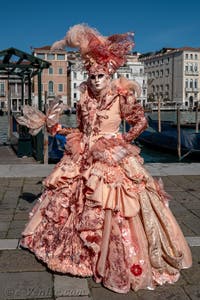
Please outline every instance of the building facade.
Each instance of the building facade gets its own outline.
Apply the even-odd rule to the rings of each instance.
[[[195,48],[185,47],[183,48],[164,48],[157,52],[148,53],[140,55],[139,60],[144,63],[144,69],[147,75],[148,81],[147,80],[148,86],[147,92],[148,96],[148,102],[152,107],[156,107],[159,100],[162,107],[171,108],[176,108],[177,104],[183,109],[194,108],[198,103],[200,99],[200,48]]]
[[[45,104],[49,105],[54,99],[58,99],[64,103],[64,104],[68,105],[67,92],[67,52],[64,50],[57,50],[52,51],[50,46],[46,46],[41,48],[33,48],[33,55],[51,63],[51,66],[47,69],[43,70],[41,77],[42,87],[42,101],[43,105]],[[33,105],[37,105],[38,101],[38,81],[34,78],[34,86]]]
[[[127,61],[125,65],[119,68],[115,74],[114,73],[114,78],[118,78],[121,76],[123,76],[129,79],[130,80],[136,81],[139,85],[141,89],[141,93],[140,98],[139,96],[137,100],[144,108],[147,104],[147,76],[145,73],[144,68],[144,64],[140,61],[138,60],[139,56],[139,54],[138,53],[134,53],[132,54],[127,56]]]
[[[135,81],[140,85],[141,89],[141,95],[137,100],[145,107],[147,103],[147,76],[144,72],[144,67],[143,63],[138,60],[139,54],[135,53],[128,56],[126,64],[123,67],[119,68],[115,74],[113,74],[113,79],[116,79],[122,76]],[[80,60],[80,56],[78,52],[68,52],[68,99],[71,99],[71,107],[76,107],[76,103],[80,98],[80,92],[79,87],[81,83],[87,79],[87,72],[84,70]]]

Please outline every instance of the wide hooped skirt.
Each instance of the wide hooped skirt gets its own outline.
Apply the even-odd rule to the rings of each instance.
[[[126,293],[131,289],[135,290],[144,289],[154,289],[156,285],[177,282],[181,269],[190,267],[192,262],[190,249],[177,223],[168,206],[168,197],[163,188],[162,183],[156,180],[147,172],[138,158],[133,156],[124,158],[119,165],[111,165],[98,161],[93,164],[84,172],[80,172],[80,166],[74,163],[70,156],[65,155],[55,167],[52,173],[44,180],[45,190],[30,213],[30,219],[22,235],[21,246],[29,249],[52,270],[80,276],[93,276],[96,282],[102,282],[107,288],[120,293]]]

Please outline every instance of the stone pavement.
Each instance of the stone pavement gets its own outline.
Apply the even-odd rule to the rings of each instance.
[[[18,247],[20,235],[28,219],[28,213],[35,203],[37,198],[42,191],[42,180],[52,169],[54,165],[40,165],[36,164],[10,165],[0,165],[0,299],[4,300],[9,299],[28,299],[65,300],[102,300],[106,299],[115,300],[155,300],[166,299],[195,300],[200,299],[200,164],[150,164],[146,166],[154,176],[161,176],[165,185],[165,190],[173,196],[170,206],[186,237],[191,247],[193,258],[193,264],[192,268],[182,271],[180,280],[175,285],[167,285],[160,287],[153,291],[147,291],[143,290],[136,293],[132,291],[125,295],[112,292],[105,288],[100,284],[95,283],[92,278],[81,278],[52,272],[43,264],[36,259],[35,256],[28,251]]]

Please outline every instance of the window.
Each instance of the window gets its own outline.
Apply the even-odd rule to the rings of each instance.
[[[75,82],[73,86],[74,88],[75,90],[77,86],[77,85]]]
[[[43,53],[37,53],[37,57],[41,59],[45,59],[45,54]]]
[[[185,83],[185,87],[188,88],[188,79],[186,79]]]
[[[194,71],[197,72],[198,70],[198,66],[196,62],[194,65]]]
[[[52,75],[53,73],[53,68],[51,67],[49,67],[48,71],[49,69],[49,75]]]
[[[185,71],[188,72],[188,64],[186,64],[185,67]]]
[[[63,74],[63,68],[59,68],[58,70],[58,74],[61,75]]]
[[[63,84],[58,84],[58,90],[59,92],[63,92]]]
[[[188,53],[185,54],[185,59],[188,59]]]
[[[5,86],[3,82],[1,83],[0,84],[0,96],[4,96],[5,94]]]
[[[65,60],[65,54],[57,54],[57,60]]]
[[[129,74],[126,74],[126,78],[129,78]]]
[[[77,93],[74,93],[74,99],[76,99],[77,95]]]
[[[193,79],[190,79],[190,88],[193,88]]]
[[[51,53],[47,54],[47,60],[55,60],[55,54],[49,54]]]
[[[75,71],[74,73],[74,79],[78,78],[77,77],[77,73]]]
[[[54,85],[53,81],[49,81],[48,86],[48,90],[49,94],[53,94],[54,90]]]
[[[190,54],[190,59],[193,59],[193,54]]]
[[[195,60],[198,60],[198,56],[199,55],[195,54]]]
[[[167,77],[168,75],[169,77],[169,69],[166,69],[165,73]]]
[[[163,77],[163,70],[160,70],[160,77]]]
[[[194,88],[197,89],[198,87],[198,83],[197,79],[195,79],[194,84]]]

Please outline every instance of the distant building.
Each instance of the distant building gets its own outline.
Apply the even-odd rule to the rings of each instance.
[[[129,79],[129,80],[133,80],[137,82],[140,85],[141,89],[141,94],[139,98],[137,100],[145,107],[147,103],[147,76],[144,71],[144,64],[138,60],[140,54],[138,53],[134,53],[132,54],[127,56],[127,61],[125,65],[119,68],[113,77],[116,78],[123,76]]]
[[[148,96],[148,103],[152,103],[152,106],[156,106],[159,99],[163,107],[174,108],[179,105],[184,109],[193,108],[197,105],[200,99],[200,48],[182,47],[184,48],[164,48],[156,52],[152,52],[140,55],[139,59],[144,65],[144,69],[148,77],[148,88],[147,92]]]
[[[144,107],[147,102],[147,76],[144,72],[144,66],[142,62],[138,61],[139,54],[135,53],[128,56],[127,59],[127,63],[123,67],[119,68],[113,76],[114,80],[122,76],[123,76],[131,80],[135,80],[140,85],[141,89],[141,96],[137,99]],[[80,94],[79,87],[81,83],[87,79],[87,72],[83,68],[81,64],[80,56],[79,52],[72,51],[74,52],[68,52],[68,99],[71,99],[71,107],[76,107],[76,103],[80,98]]]
[[[42,100],[43,104],[49,104],[55,99],[60,99],[65,105],[69,104],[67,98],[67,52],[64,50],[60,50],[52,51],[50,46],[46,46],[39,48],[33,48],[33,55],[51,63],[50,69],[43,70],[41,79],[42,83]],[[38,84],[37,80],[34,80],[34,104],[36,105],[38,102]]]
[[[80,53],[76,51],[69,51],[68,54],[68,97],[70,105],[70,107],[75,108],[76,108],[76,104],[79,99],[80,99],[80,92],[79,87],[82,82],[86,80],[87,80],[87,72],[85,71],[81,62],[80,55]]]

